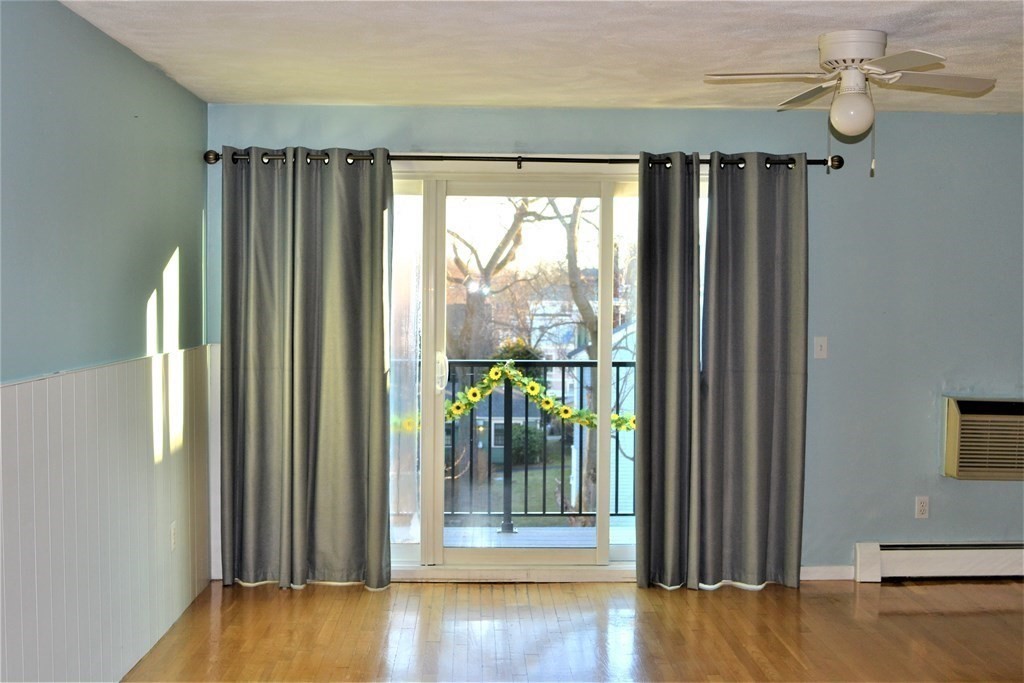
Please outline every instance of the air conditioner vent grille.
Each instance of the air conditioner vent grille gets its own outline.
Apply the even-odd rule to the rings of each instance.
[[[975,401],[947,397],[945,475],[962,479],[987,480],[1024,480],[1024,402],[1010,401]]]

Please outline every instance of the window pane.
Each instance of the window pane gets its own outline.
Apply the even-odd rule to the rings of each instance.
[[[422,201],[419,183],[396,184],[394,202],[394,232],[391,275],[390,408],[392,418],[390,483],[391,537],[393,543],[420,543],[419,437],[420,423],[420,371],[421,307]]]
[[[558,407],[573,412],[593,409],[597,332],[600,198],[592,197],[457,196],[446,198],[447,355],[452,369],[448,391],[449,405],[460,404],[458,414],[452,416],[453,440],[445,462],[445,546],[595,547],[596,449],[593,430],[557,416]],[[484,382],[490,368],[510,360],[522,375],[519,382],[485,385],[486,392],[469,399],[469,389]],[[495,528],[512,524],[519,533],[495,535]],[[510,490],[511,507],[506,510],[505,499]]]
[[[638,201],[635,184],[615,196],[613,205],[614,227],[614,256],[612,358],[611,393],[612,412],[624,418],[634,415],[636,343],[636,313]],[[630,429],[615,429],[613,424],[610,453],[610,545],[635,545],[634,476],[634,432]]]

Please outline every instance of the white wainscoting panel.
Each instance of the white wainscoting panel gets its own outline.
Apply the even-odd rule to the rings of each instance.
[[[155,643],[210,581],[209,491],[209,348],[190,349],[0,387],[0,485],[2,489],[0,555],[0,599],[2,603],[1,680],[119,680]],[[171,549],[171,524],[176,525],[176,545]]]
[[[223,580],[221,533],[221,364],[221,344],[209,344],[209,385],[208,394],[209,400],[208,439],[209,488],[210,540],[210,580]]]

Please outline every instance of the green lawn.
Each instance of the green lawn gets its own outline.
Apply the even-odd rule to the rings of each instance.
[[[567,490],[570,478],[571,466],[567,459],[564,474],[560,462],[549,463],[546,468],[541,465],[517,466],[513,469],[512,482],[512,511],[516,524],[522,526],[569,526],[569,517],[554,516],[544,517],[532,515],[542,511],[542,504],[546,501],[546,513],[557,513],[562,509],[555,494],[559,481],[565,481]],[[490,484],[490,508],[492,512],[500,515],[503,504],[504,481],[495,477],[501,477],[500,465],[492,469],[492,480]],[[472,511],[486,513],[488,509],[487,485],[478,482],[473,488]],[[498,518],[474,515],[461,515],[454,519],[450,518],[447,524],[451,525],[457,519],[461,521],[461,526],[485,526],[496,525]],[[469,509],[469,477],[458,483],[462,497],[456,509],[463,512]],[[530,515],[524,515],[524,498]],[[450,490],[446,484],[446,497]]]

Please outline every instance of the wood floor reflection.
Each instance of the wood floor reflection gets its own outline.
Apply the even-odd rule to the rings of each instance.
[[[395,584],[380,593],[353,586],[311,585],[300,591],[287,591],[271,586],[225,588],[212,583],[125,680],[411,680],[594,681],[615,680],[820,681],[1023,680],[1024,669],[1024,585],[1018,580],[858,584],[851,582],[805,582],[799,590],[770,586],[760,593],[725,587],[715,592],[641,590],[630,584]]]

